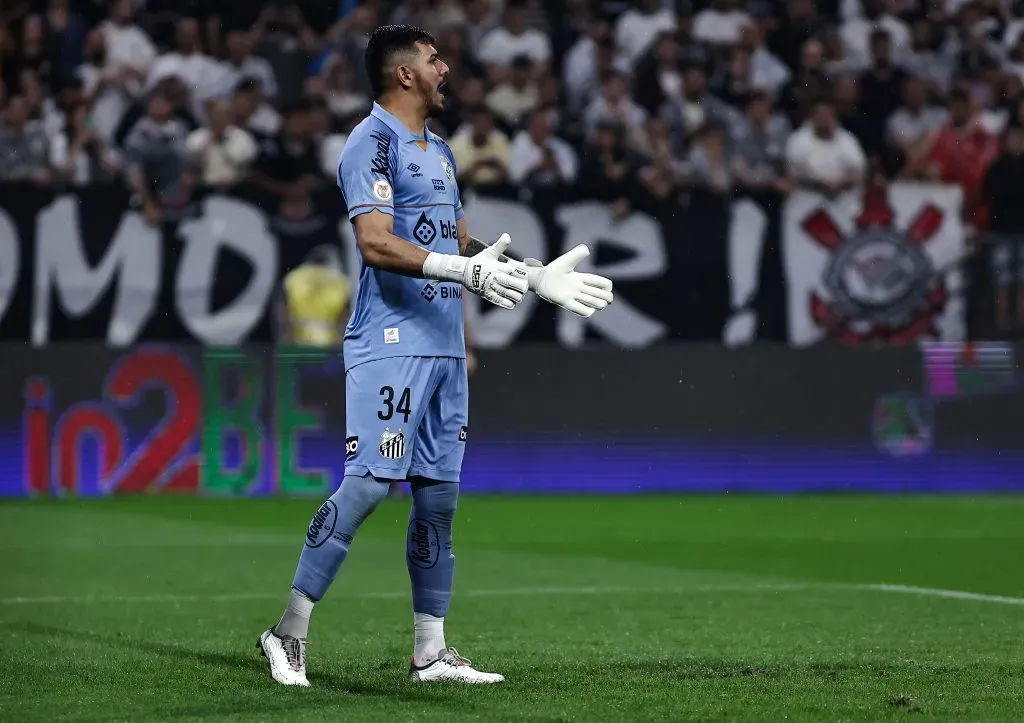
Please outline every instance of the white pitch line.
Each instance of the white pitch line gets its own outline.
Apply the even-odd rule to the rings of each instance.
[[[747,593],[804,592],[816,590],[840,590],[910,595],[1018,606],[1024,606],[1024,597],[1003,596],[966,591],[882,583],[857,584],[804,582],[789,583],[729,583],[686,586],[638,587],[624,586],[578,586],[532,587],[455,591],[457,596],[475,598],[530,596],[582,596],[627,594],[652,595],[677,595],[711,593]],[[282,593],[225,593],[221,594],[186,594],[66,596],[24,596],[0,598],[0,606],[35,605],[89,604],[204,603],[282,600],[287,596]],[[408,590],[397,591],[344,592],[332,595],[332,599],[405,599],[411,594]]]
[[[1020,606],[1024,605],[1024,597],[1020,597],[986,594],[967,591],[911,586],[895,584],[878,583],[874,584],[854,585],[854,589],[931,597],[973,601]]]
[[[666,587],[588,586],[534,587],[456,591],[455,595],[462,597],[566,596],[610,595],[617,594],[685,594],[689,593],[805,591],[815,586],[802,583],[790,584],[718,584]],[[280,593],[173,594],[108,596],[27,596],[0,598],[0,605],[95,604],[171,603],[202,602],[236,602],[270,600],[284,600],[288,595]],[[346,598],[353,599],[403,599],[410,596],[410,590],[397,591],[365,592],[348,592],[332,595],[332,599]]]

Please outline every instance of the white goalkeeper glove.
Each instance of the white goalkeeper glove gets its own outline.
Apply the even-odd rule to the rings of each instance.
[[[491,246],[471,257],[431,252],[423,263],[423,278],[441,281],[452,281],[460,283],[471,292],[504,309],[512,309],[522,301],[529,289],[527,272],[521,265],[500,261],[500,257],[511,243],[510,237],[506,232]]]
[[[588,318],[605,307],[613,301],[612,281],[596,274],[575,272],[576,265],[590,254],[589,248],[582,243],[545,266],[537,259],[527,258],[521,265],[525,269],[530,289],[543,299],[582,317]]]

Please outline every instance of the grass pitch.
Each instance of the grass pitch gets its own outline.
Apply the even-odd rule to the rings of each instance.
[[[309,690],[275,687],[254,642],[280,612],[315,501],[143,498],[84,501],[4,502],[0,507],[0,719],[7,721],[223,721],[432,720],[729,721],[1022,720],[1024,703],[1024,499],[1008,497],[615,497],[465,497],[456,522],[456,594],[448,620],[448,641],[484,669],[503,672],[509,682],[494,687],[414,687],[405,681],[413,636],[403,549],[408,501],[387,500],[361,531],[337,583],[313,615]]]

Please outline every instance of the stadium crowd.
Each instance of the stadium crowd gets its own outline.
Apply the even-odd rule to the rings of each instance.
[[[832,195],[864,181],[888,179],[938,180],[963,186],[966,219],[972,228],[999,234],[994,280],[1005,289],[1024,279],[1024,259],[1019,242],[1024,227],[1024,2],[990,0],[697,0],[693,2],[588,0],[458,0],[255,2],[219,0],[14,0],[3,9],[0,179],[59,185],[125,178],[152,223],[181,205],[195,185],[222,186],[245,181],[295,203],[334,180],[336,161],[350,128],[367,114],[371,101],[361,57],[370,31],[383,22],[412,22],[432,30],[451,73],[451,103],[432,128],[453,146],[463,187],[533,190],[573,184],[584,195],[611,202],[618,213],[696,187],[727,197],[747,189],[785,193],[801,185]],[[1001,324],[1008,324],[1015,307],[1024,319],[1024,289],[996,300]]]

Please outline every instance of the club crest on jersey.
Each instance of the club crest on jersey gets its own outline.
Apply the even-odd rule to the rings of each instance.
[[[404,432],[400,429],[395,432],[391,432],[389,428],[386,428],[382,435],[379,451],[382,457],[393,460],[400,459],[405,455],[405,439]]]
[[[392,199],[393,193],[391,185],[385,179],[380,179],[375,181],[372,188],[372,193],[378,200],[386,202],[390,201]]]
[[[452,166],[448,160],[443,157],[440,158],[441,164],[450,182],[454,182],[454,171]]]

